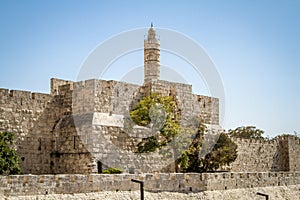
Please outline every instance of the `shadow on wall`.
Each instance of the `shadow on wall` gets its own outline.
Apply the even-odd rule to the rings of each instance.
[[[22,160],[20,164],[23,174],[44,174],[77,173],[91,173],[92,169],[96,167],[92,165],[92,159],[91,155],[84,146],[77,134],[77,133],[72,116],[72,91],[69,85],[60,86],[60,90],[59,94],[53,95],[46,105],[42,112],[29,130],[27,135],[22,142],[19,143],[18,147],[18,151]]]
[[[289,158],[288,143],[288,139],[286,138],[278,138],[278,147],[274,156],[273,165],[272,163],[271,171],[289,171]]]

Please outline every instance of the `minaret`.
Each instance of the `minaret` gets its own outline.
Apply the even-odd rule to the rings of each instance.
[[[144,84],[147,84],[160,79],[160,44],[159,40],[156,37],[156,32],[153,27],[153,25],[151,22],[151,26],[148,32],[147,38],[148,39],[144,40]]]

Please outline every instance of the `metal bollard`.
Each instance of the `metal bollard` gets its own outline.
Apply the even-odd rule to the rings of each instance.
[[[131,179],[132,182],[139,183],[140,184],[140,188],[141,200],[144,200],[144,182],[143,181],[135,180],[136,179]]]
[[[257,191],[257,195],[263,196],[266,197],[266,200],[269,200],[269,195],[258,192]]]

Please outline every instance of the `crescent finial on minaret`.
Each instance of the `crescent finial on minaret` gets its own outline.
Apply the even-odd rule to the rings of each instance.
[[[153,23],[151,21],[151,28],[153,28]]]

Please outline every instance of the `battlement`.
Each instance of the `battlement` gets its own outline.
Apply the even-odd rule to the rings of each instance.
[[[291,135],[282,135],[278,136],[272,140],[292,140],[299,141],[300,142],[299,138],[295,137],[297,136]]]
[[[51,92],[50,93],[51,95],[55,95],[59,94],[59,91],[63,89],[59,89],[60,86],[69,85],[70,85],[69,88],[70,89],[72,90],[73,86],[73,83],[75,82],[72,81],[60,79],[55,78],[51,78],[50,83],[51,90],[50,90]]]
[[[147,91],[147,95],[148,95],[153,92],[155,93],[159,93],[163,95],[170,95],[170,93],[179,92],[179,93],[183,92],[192,94],[192,85],[182,83],[178,83],[162,80],[157,80],[155,81],[154,81],[147,83],[144,85]]]
[[[279,139],[266,140],[264,139],[248,139],[235,137],[231,137],[231,140],[237,143],[240,143],[255,144],[267,145],[270,144],[277,145],[279,143]]]
[[[5,99],[9,98],[22,99],[42,100],[48,100],[50,96],[49,94],[42,93],[38,93],[29,91],[17,90],[11,90],[3,88],[0,88],[0,98]]]

